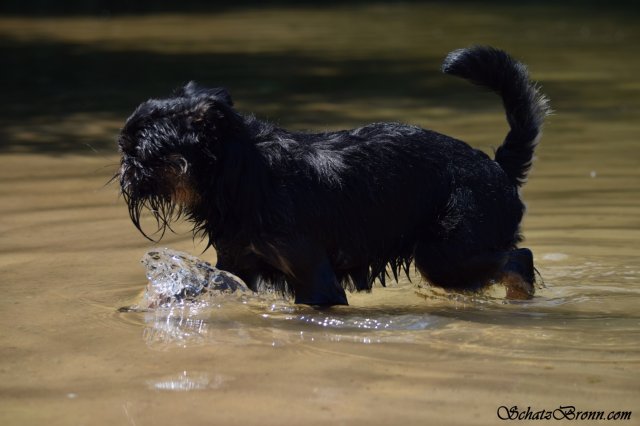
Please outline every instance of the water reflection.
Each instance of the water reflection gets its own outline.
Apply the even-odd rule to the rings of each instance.
[[[397,342],[415,342],[411,331],[426,330],[442,327],[452,320],[423,312],[410,312],[387,310],[383,307],[372,310],[353,308],[316,311],[311,308],[292,305],[284,300],[274,303],[272,299],[255,296],[253,300],[245,301],[233,297],[210,306],[182,302],[175,306],[159,308],[142,313],[127,313],[127,315],[142,315],[145,325],[142,338],[149,347],[158,350],[167,350],[171,348],[207,345],[226,344],[244,345],[253,344],[279,346],[307,341],[323,340],[336,342],[341,341],[368,343]]]
[[[636,342],[640,339],[640,316],[630,312],[640,296],[640,289],[616,283],[625,278],[640,281],[638,270],[633,265],[619,266],[602,260],[573,263],[576,259],[552,254],[547,259],[543,272],[546,284],[531,301],[507,301],[499,287],[482,294],[455,294],[405,281],[392,288],[376,288],[372,294],[351,294],[352,306],[320,310],[293,304],[272,294],[235,297],[231,294],[203,301],[185,301],[139,313],[131,312],[122,315],[140,316],[144,324],[142,337],[146,345],[153,350],[166,351],[183,348],[224,345],[230,346],[292,347],[307,351],[317,343],[335,343],[334,351],[351,350],[345,344],[383,345],[406,344],[429,347],[429,358],[446,359],[451,353],[470,354],[534,362],[548,360],[594,362],[606,354],[609,359],[640,360]],[[607,338],[591,339],[591,334],[599,332]],[[178,379],[176,387],[183,386]]]
[[[143,339],[148,346],[157,350],[166,350],[173,347],[199,346],[207,344],[211,345],[223,343],[246,344],[252,341],[249,331],[250,324],[232,318],[226,313],[231,309],[222,305],[193,307],[191,303],[184,303],[177,306],[160,308],[144,313],[145,327],[143,331]]]
[[[205,372],[191,371],[184,371],[176,375],[164,376],[162,378],[146,381],[149,389],[161,391],[184,392],[212,389],[217,389],[223,386],[224,383],[233,379],[232,377],[216,374],[211,377],[209,373]]]

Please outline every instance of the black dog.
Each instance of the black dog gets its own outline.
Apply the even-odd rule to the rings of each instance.
[[[151,210],[163,232],[181,214],[194,224],[194,232],[205,237],[218,253],[217,267],[238,275],[255,291],[261,282],[296,297],[294,302],[315,305],[348,304],[344,289],[370,290],[376,278],[384,284],[388,266],[395,278],[413,262],[431,284],[454,290],[477,290],[493,281],[505,281],[528,297],[533,294],[534,271],[531,251],[516,248],[521,239],[519,228],[524,209],[517,190],[525,181],[548,107],[545,98],[529,80],[526,67],[504,52],[490,47],[474,47],[451,52],[444,61],[443,71],[492,89],[502,97],[511,131],[492,158],[456,139],[414,126],[392,123],[377,123],[353,130],[311,134],[288,131],[235,111],[229,94],[223,89],[204,89],[191,82],[169,99],[144,101],[127,121],[118,140],[122,159],[118,177],[133,222],[141,232],[140,217],[143,207]]]

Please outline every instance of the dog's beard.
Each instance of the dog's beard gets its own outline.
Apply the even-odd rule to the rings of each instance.
[[[158,185],[152,175],[142,173],[140,169],[125,162],[124,161],[116,177],[120,181],[121,193],[128,207],[129,215],[134,225],[142,235],[151,241],[156,242],[160,241],[168,230],[172,232],[171,224],[182,217],[184,213],[183,205],[175,202],[172,191]],[[145,210],[149,211],[155,220],[157,229],[151,235],[144,231],[142,225],[142,217]],[[158,235],[157,239],[151,238]]]
[[[135,227],[148,239],[154,242],[160,241],[168,230],[174,232],[170,225],[180,218],[183,214],[183,210],[182,206],[175,204],[169,197],[163,196],[149,196],[142,198],[132,197],[123,191],[123,196],[127,204],[130,217]],[[145,209],[149,211],[155,220],[157,229],[150,235],[143,230],[141,222],[142,213]],[[155,240],[152,236],[160,235]]]

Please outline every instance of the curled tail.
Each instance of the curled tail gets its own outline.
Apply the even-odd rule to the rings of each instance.
[[[503,143],[496,151],[495,160],[505,172],[514,185],[521,186],[526,180],[528,172],[531,167],[534,151],[540,136],[544,117],[550,113],[547,99],[529,79],[526,66],[514,59],[504,51],[484,46],[476,46],[468,48],[456,50],[448,54],[441,67],[444,73],[458,76],[469,80],[473,83],[493,90],[502,97],[510,129]]]

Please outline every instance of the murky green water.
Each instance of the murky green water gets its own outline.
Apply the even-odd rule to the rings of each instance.
[[[83,18],[38,19],[0,18],[3,100],[0,106],[0,360],[0,424],[461,424],[495,424],[499,406],[552,410],[566,404],[581,410],[637,410],[640,400],[640,155],[640,56],[632,53],[640,41],[637,14],[552,6],[481,6],[439,4],[227,11],[221,14],[167,15],[103,19]],[[289,127],[319,129],[353,127],[379,119],[410,122],[461,138],[488,152],[502,141],[507,128],[498,98],[438,72],[440,60],[450,50],[474,43],[497,45],[525,61],[550,98],[556,113],[548,121],[533,173],[523,193],[529,209],[523,228],[546,286],[530,302],[506,303],[496,294],[480,298],[456,297],[421,289],[405,280],[396,286],[350,296],[351,306],[320,312],[271,299],[248,304],[225,302],[213,308],[118,314],[117,308],[135,301],[146,282],[139,259],[152,246],[135,231],[114,185],[104,186],[117,167],[114,139],[120,125],[139,100],[163,95],[189,79],[229,87],[239,108]],[[162,245],[199,255],[204,245],[192,241],[186,232],[166,238]],[[638,411],[624,424],[640,424]]]

